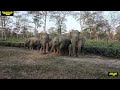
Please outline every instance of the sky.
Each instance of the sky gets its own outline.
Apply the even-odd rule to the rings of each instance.
[[[75,19],[71,16],[66,17],[67,19],[66,23],[65,21],[66,25],[67,32],[69,32],[69,30],[74,29],[79,30],[80,32],[80,27],[79,23],[77,23]],[[48,30],[50,27],[55,27],[55,23],[51,21],[50,21],[47,19],[46,29]],[[105,10],[104,14],[107,19],[109,19],[108,12],[106,11]],[[38,32],[39,32],[43,31],[43,27],[39,28],[38,27]],[[20,11],[19,15],[20,14],[25,14],[27,12],[23,11]],[[29,24],[32,26],[34,26],[34,24]],[[32,18],[30,17],[28,18],[32,20]]]
[[[68,20],[64,23],[66,23],[66,27],[67,31],[72,30],[70,29],[75,29],[79,30],[80,28],[79,22],[78,24],[73,17],[72,19],[72,17],[73,16],[70,16],[66,17],[67,19]],[[54,27],[55,25],[55,23],[51,21],[50,22],[48,18],[47,20],[46,28],[47,30],[51,27]],[[39,28],[38,27],[38,32],[41,32],[43,29],[43,27]],[[27,12],[23,11],[20,11],[19,15],[20,14],[25,14]],[[34,24],[29,24],[32,26],[34,26]],[[30,17],[28,18],[32,20],[32,18]]]

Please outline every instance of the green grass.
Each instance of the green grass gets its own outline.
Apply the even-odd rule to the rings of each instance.
[[[9,39],[5,42],[12,42],[19,43],[23,43],[24,41],[24,39],[19,39],[13,38],[15,39]]]

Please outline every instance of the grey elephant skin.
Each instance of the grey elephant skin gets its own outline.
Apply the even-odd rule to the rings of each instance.
[[[64,55],[68,54],[68,49],[70,42],[71,44],[70,38],[64,35],[59,35],[61,36],[54,37],[52,40],[52,47],[50,51],[51,53],[54,49],[54,52],[60,55]]]
[[[71,44],[70,46],[69,44],[69,56],[71,56],[71,55],[75,57],[80,55],[81,51],[81,48],[83,51],[84,45],[84,44],[86,40],[85,36],[79,34],[81,33],[77,30],[73,30],[70,32]]]
[[[41,46],[39,38],[35,37],[31,37],[27,39],[26,38],[24,46],[26,49],[26,47],[32,50],[35,49],[39,50]]]
[[[40,36],[41,46],[40,51],[45,54],[48,53],[49,43],[49,35],[45,32],[41,33]]]

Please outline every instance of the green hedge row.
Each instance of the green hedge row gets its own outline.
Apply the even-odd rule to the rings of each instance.
[[[4,46],[17,47],[24,47],[24,43],[14,42],[4,42],[6,41],[2,42],[0,40],[0,46]]]
[[[99,41],[87,41],[85,45],[85,53],[91,53],[103,56],[112,57],[116,58],[120,58],[120,42],[110,41],[111,42]]]

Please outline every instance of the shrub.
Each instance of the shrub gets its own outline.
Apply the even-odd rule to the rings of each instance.
[[[93,40],[88,40],[85,44],[85,53],[91,53],[104,56],[111,57],[120,58],[120,42],[114,41],[107,42],[100,40],[99,41]]]

